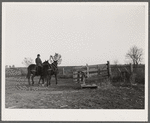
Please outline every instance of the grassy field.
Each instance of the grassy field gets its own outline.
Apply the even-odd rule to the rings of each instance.
[[[100,86],[99,88],[95,89],[81,89],[80,84],[76,83],[71,79],[59,79],[58,81],[58,85],[55,84],[55,81],[53,77],[51,83],[53,84],[49,87],[37,86],[38,81],[38,77],[35,77],[35,85],[33,86],[28,86],[27,79],[20,77],[8,77],[10,78],[6,78],[6,84],[5,88],[6,92],[5,104],[6,108],[10,108],[10,109],[14,108],[33,109],[144,109],[144,99],[145,101],[144,92],[144,87],[143,85],[139,85],[135,88],[136,87],[115,86],[110,84],[109,86]]]

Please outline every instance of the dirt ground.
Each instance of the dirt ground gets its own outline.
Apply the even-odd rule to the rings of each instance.
[[[37,85],[38,81],[38,77],[35,77],[35,85],[33,86],[28,86],[27,79],[20,77],[8,77],[10,78],[6,78],[6,82],[5,91],[6,91],[5,106],[7,108],[14,109],[12,108],[35,109],[144,109],[144,99],[145,101],[144,92],[144,87],[141,85],[135,88],[133,87],[126,87],[114,86],[112,85],[108,87],[100,87],[96,89],[81,89],[80,84],[76,83],[71,79],[58,79],[58,85],[55,84],[55,82],[54,78],[52,78],[51,85],[50,87],[44,87],[40,85],[40,86]]]

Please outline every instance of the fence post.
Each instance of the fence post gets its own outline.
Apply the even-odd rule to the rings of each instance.
[[[63,75],[65,75],[65,71],[63,67]]]
[[[88,64],[86,64],[87,72],[87,76],[89,79],[89,68]]]
[[[133,71],[133,66],[130,62],[130,72],[132,75]]]
[[[136,75],[133,71],[133,64],[130,64],[130,73],[131,71],[130,75],[131,73],[130,77],[130,81],[131,85],[134,84],[135,84],[135,77]]]
[[[111,71],[110,62],[108,60],[107,63],[108,75],[109,79],[111,76]]]
[[[77,81],[80,82],[80,74],[78,70],[77,73]]]
[[[97,68],[98,66],[98,75],[100,75],[100,66],[98,64]]]

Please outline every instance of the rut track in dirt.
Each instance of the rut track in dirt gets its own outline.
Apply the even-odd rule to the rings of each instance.
[[[34,86],[28,86],[27,80],[24,78],[13,78],[9,77],[11,78],[6,78],[5,91],[6,96],[5,100],[6,102],[5,104],[6,108],[15,109],[19,108],[28,109],[26,108],[33,109],[85,109],[143,109],[144,107],[144,88],[136,89],[128,87],[116,87],[112,86],[108,88],[100,87],[102,88],[94,89],[81,89],[79,84],[75,83],[74,83],[72,79],[59,79],[58,81],[58,85],[55,84],[55,80],[53,79],[52,78],[51,86],[49,87],[38,86],[38,77],[34,79],[36,81]]]

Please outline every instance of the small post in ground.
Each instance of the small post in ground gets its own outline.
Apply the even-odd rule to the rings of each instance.
[[[86,64],[87,72],[87,76],[89,79],[89,68],[88,64]]]
[[[65,71],[63,67],[63,75],[65,75]]]
[[[108,75],[109,80],[111,77],[111,70],[110,63],[111,62],[107,61],[107,65]]]

